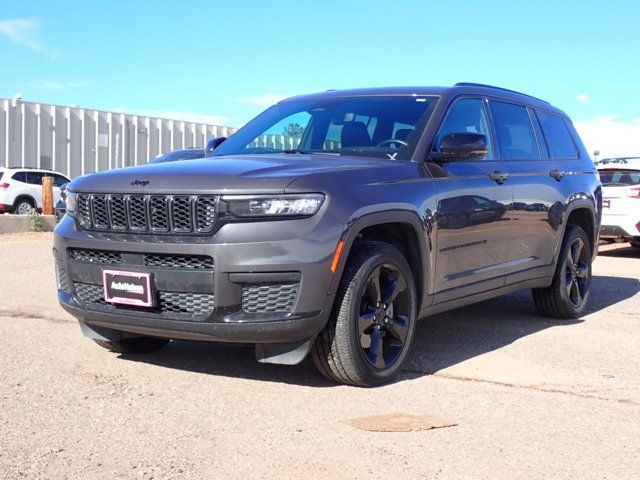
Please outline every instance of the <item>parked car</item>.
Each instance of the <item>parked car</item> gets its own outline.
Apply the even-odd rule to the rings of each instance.
[[[55,214],[56,222],[59,222],[66,213],[66,191],[68,184],[68,182],[60,186],[60,198],[55,205]]]
[[[602,224],[600,232],[600,238],[611,241],[630,242],[633,247],[640,248],[640,157],[627,157],[606,159],[597,162],[597,166],[603,187],[603,207]]]
[[[60,186],[70,181],[66,176],[54,171],[41,169],[13,168],[8,168],[0,167],[0,213],[12,213],[26,215],[31,213],[33,209],[40,211],[42,210],[42,176],[53,176],[53,203],[56,204],[60,197]]]
[[[149,161],[150,164],[162,163],[178,161],[183,160],[188,160],[202,158],[205,156],[205,150],[202,148],[190,148],[188,149],[176,150],[162,154]]]
[[[253,343],[259,362],[297,364],[310,353],[319,370],[333,382],[370,387],[390,380],[404,364],[420,318],[522,289],[532,289],[535,305],[544,317],[575,318],[583,314],[590,297],[592,259],[596,252],[601,210],[601,185],[594,165],[567,115],[543,100],[497,87],[464,83],[449,87],[390,88],[332,91],[286,99],[256,117],[214,150],[214,162],[181,162],[116,170],[82,177],[69,184],[68,213],[56,228],[54,252],[60,305],[78,319],[84,334],[114,352],[147,352],[160,349],[172,339]]]

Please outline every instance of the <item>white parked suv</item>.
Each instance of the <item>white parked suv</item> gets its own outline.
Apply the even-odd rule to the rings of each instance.
[[[34,208],[41,211],[42,207],[42,176],[53,176],[53,204],[55,205],[60,198],[60,186],[70,181],[67,177],[61,174],[50,170],[22,168],[8,168],[0,167],[0,213],[30,214]]]
[[[602,240],[629,241],[633,247],[640,248],[640,157],[630,157],[626,158],[615,158],[602,160],[596,163],[603,187],[603,211],[600,235]]]

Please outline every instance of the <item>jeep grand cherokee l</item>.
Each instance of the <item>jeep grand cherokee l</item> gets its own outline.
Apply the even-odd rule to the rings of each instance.
[[[260,362],[297,364],[310,352],[317,367],[329,380],[367,387],[388,381],[404,364],[419,318],[519,290],[532,288],[535,305],[544,316],[572,319],[583,314],[590,295],[592,258],[595,253],[601,213],[601,186],[594,166],[567,115],[544,101],[506,89],[474,84],[458,84],[452,87],[385,88],[327,92],[291,98],[269,108],[216,148],[208,159],[142,166],[94,174],[73,180],[68,189],[68,214],[56,228],[54,251],[60,304],[78,319],[83,332],[102,346],[117,352],[146,352],[159,349],[173,339],[252,343]]]

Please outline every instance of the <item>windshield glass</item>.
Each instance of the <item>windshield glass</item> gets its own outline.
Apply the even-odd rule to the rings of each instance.
[[[601,182],[604,186],[625,186],[640,185],[640,170],[618,169],[607,169],[605,170],[599,170]]]
[[[402,160],[410,160],[423,128],[436,102],[436,97],[394,96],[383,96],[341,97],[306,99],[287,101],[272,107],[254,119],[214,150],[211,156],[245,154],[299,153],[313,153],[372,156]]]

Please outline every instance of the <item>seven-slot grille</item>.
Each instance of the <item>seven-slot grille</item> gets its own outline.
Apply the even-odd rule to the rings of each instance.
[[[128,194],[90,194],[80,193],[77,197],[77,207],[79,223],[82,228],[89,230],[132,233],[177,234],[203,234],[213,232],[216,220],[216,197],[209,195],[150,195]]]

